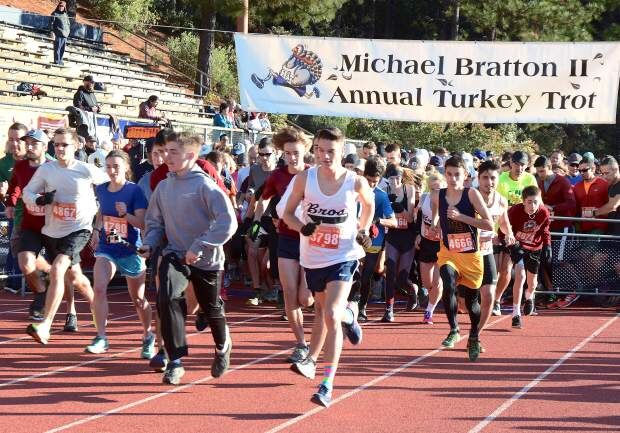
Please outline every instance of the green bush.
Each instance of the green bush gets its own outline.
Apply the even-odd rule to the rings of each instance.
[[[198,36],[191,32],[182,32],[179,36],[171,37],[167,40],[167,44],[171,58],[171,62],[172,66],[194,80],[195,74],[195,65],[197,64],[199,41]]]
[[[211,90],[217,93],[223,98],[229,98],[239,101],[239,91],[236,64],[236,55],[233,45],[229,46],[222,46],[214,48],[211,58]]]
[[[131,31],[136,30],[145,25],[154,23],[159,19],[154,7],[154,0],[90,0],[91,6],[100,19],[116,21],[122,22],[123,27]]]

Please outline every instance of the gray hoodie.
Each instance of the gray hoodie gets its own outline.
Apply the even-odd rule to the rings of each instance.
[[[159,183],[152,195],[146,214],[146,227],[143,239],[143,244],[153,249],[162,243],[165,235],[168,243],[163,252],[164,255],[173,252],[182,260],[189,249],[196,254],[202,251],[202,259],[192,266],[204,270],[223,270],[225,258],[222,245],[229,240],[238,228],[234,211],[228,198],[212,179],[195,165],[184,177],[168,172],[168,178]]]

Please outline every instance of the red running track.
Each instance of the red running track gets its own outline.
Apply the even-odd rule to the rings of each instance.
[[[360,347],[346,345],[335,382],[335,402],[328,410],[317,407],[308,400],[321,379],[310,381],[292,373],[283,361],[291,346],[291,332],[273,307],[244,307],[237,299],[227,304],[233,340],[232,370],[217,381],[208,375],[214,347],[209,332],[189,336],[191,354],[185,361],[187,373],[181,387],[163,386],[160,374],[151,372],[139,357],[139,327],[126,293],[113,293],[109,331],[111,350],[105,355],[87,355],[82,350],[94,335],[83,301],[79,305],[81,331],[76,334],[55,333],[49,346],[43,347],[24,337],[28,301],[10,295],[0,294],[0,359],[4,360],[0,376],[0,432],[130,432],[134,431],[217,432],[390,432],[513,432],[546,431],[613,432],[620,430],[620,368],[620,321],[614,310],[580,308],[542,312],[538,317],[526,317],[523,330],[511,330],[509,315],[491,319],[492,326],[481,337],[487,350],[475,364],[467,360],[464,339],[454,350],[440,349],[440,342],[447,333],[447,325],[440,311],[434,326],[421,325],[421,313],[397,313],[396,324],[370,323],[364,326],[364,341]],[[468,326],[466,315],[459,316],[465,332]],[[63,314],[59,314],[55,329],[62,327]],[[370,310],[378,319],[379,309]]]

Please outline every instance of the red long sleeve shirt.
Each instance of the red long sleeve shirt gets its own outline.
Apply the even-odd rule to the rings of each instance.
[[[574,188],[577,206],[577,213],[582,217],[593,217],[600,218],[602,217],[593,215],[593,210],[602,206],[608,202],[608,183],[602,178],[596,176],[586,191],[585,181],[578,182]],[[596,230],[603,232],[607,232],[607,224],[598,222],[580,222],[580,232],[590,232]]]
[[[16,161],[9,184],[9,188],[7,194],[7,204],[15,208],[22,195],[22,191],[29,182],[38,168],[38,167],[31,167],[28,160]],[[41,230],[45,224],[45,206],[29,205],[24,205],[24,212],[21,224],[22,230],[29,230],[37,232],[41,232]]]
[[[224,184],[221,177],[214,166],[206,160],[198,159],[195,163],[204,171],[208,174],[227,195],[230,193]],[[162,164],[161,166],[154,170],[152,174],[151,173],[150,184],[151,190],[154,191],[159,182],[165,179],[169,170],[167,164]]]
[[[572,185],[569,180],[562,176],[556,175],[546,191],[544,189],[544,182],[539,179],[537,180],[541,193],[544,204],[552,206],[554,215],[559,216],[572,217],[576,216],[576,200]],[[552,221],[550,227],[552,231],[561,230],[565,227],[569,227],[573,225],[573,221]]]
[[[550,228],[550,215],[548,209],[541,205],[537,212],[531,217],[524,211],[524,205],[521,203],[511,207],[508,212],[509,220],[515,237],[523,249],[534,251],[540,250],[544,246],[551,244]]]

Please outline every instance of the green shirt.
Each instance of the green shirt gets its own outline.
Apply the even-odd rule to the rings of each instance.
[[[6,156],[0,159],[0,182],[9,182],[11,178],[13,169],[15,164],[15,161],[12,154],[7,154]],[[21,223],[21,221],[23,214],[23,202],[19,200],[15,208],[13,224],[14,227],[18,227]]]
[[[522,202],[522,197],[521,195],[524,188],[528,186],[536,186],[537,184],[536,178],[531,174],[526,172],[522,174],[519,180],[515,181],[510,176],[510,172],[508,171],[500,174],[497,187],[497,192],[501,194],[508,201],[509,207]]]

